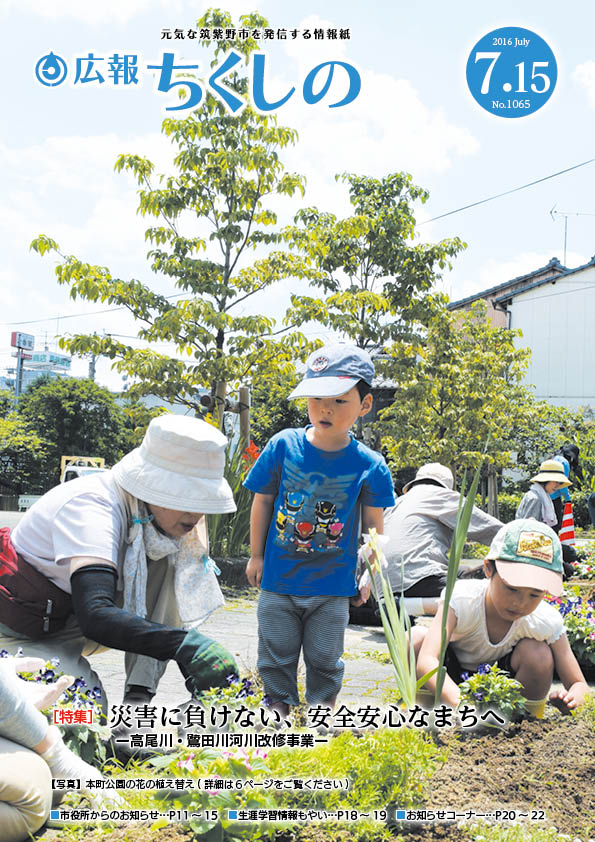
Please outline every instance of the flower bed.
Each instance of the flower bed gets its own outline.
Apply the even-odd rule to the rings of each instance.
[[[578,586],[566,586],[561,597],[549,597],[548,601],[558,609],[564,618],[564,623],[569,642],[588,680],[595,677],[595,599],[582,597]]]
[[[574,576],[583,580],[595,580],[595,547],[591,544],[577,548],[577,560],[574,564]]]

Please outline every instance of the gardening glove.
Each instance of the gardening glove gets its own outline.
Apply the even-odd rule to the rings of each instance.
[[[227,687],[229,683],[229,676],[235,678],[239,676],[237,664],[232,654],[217,642],[192,629],[188,633],[176,651],[175,658],[186,681],[186,686],[194,698],[198,699],[202,692],[212,687]]]
[[[80,779],[82,790],[86,792],[84,782],[88,780],[98,780],[103,778],[102,774],[94,767],[84,761],[65,745],[59,730],[56,726],[50,726],[49,731],[54,737],[54,741],[46,751],[40,754],[50,768],[52,778],[73,779]]]

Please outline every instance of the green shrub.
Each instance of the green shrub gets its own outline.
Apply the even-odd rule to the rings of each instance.
[[[590,490],[585,491],[571,490],[571,496],[575,526],[576,527],[587,529],[592,525],[588,511],[587,502],[591,492]]]
[[[589,725],[595,736],[595,693],[591,692],[587,697],[583,705],[581,706],[576,715],[585,720]]]
[[[498,496],[499,512],[499,518],[502,522],[507,523],[515,519],[516,515],[516,511],[520,503],[524,493],[518,493],[500,492]]]
[[[252,493],[243,485],[243,481],[259,455],[259,451],[252,441],[246,448],[238,441],[227,448],[224,475],[232,490],[237,509],[235,513],[208,515],[210,554],[214,557],[235,557],[246,553],[249,542],[250,522],[250,513],[252,501]]]
[[[489,547],[477,542],[469,542],[465,544],[463,552],[463,558],[468,559],[484,559],[486,558]]]
[[[439,764],[445,760],[445,752],[438,749],[428,734],[404,727],[400,729],[378,729],[359,738],[351,732],[347,732],[313,748],[293,748],[274,750],[268,755],[268,764],[274,776],[280,778],[293,778],[297,768],[302,778],[349,779],[350,789],[320,790],[299,790],[286,792],[288,806],[330,810],[347,807],[363,810],[374,809],[394,802],[404,809],[422,804],[425,786]]]
[[[162,813],[172,809],[187,810],[190,815],[188,823],[194,834],[192,839],[207,842],[230,842],[234,840],[258,840],[274,837],[282,825],[262,821],[238,823],[228,817],[228,810],[243,810],[276,809],[279,805],[273,789],[243,787],[240,782],[259,777],[269,777],[266,755],[257,749],[248,754],[242,749],[223,751],[215,749],[187,749],[180,753],[153,758],[144,765],[147,770],[151,769],[158,776],[212,780],[212,787],[181,790],[166,789],[154,795]],[[235,779],[239,785],[231,789],[216,789],[216,779]],[[152,826],[155,830],[168,825],[167,819],[160,819]]]

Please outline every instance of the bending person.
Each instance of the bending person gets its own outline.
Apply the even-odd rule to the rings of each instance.
[[[141,446],[125,456],[111,470],[76,479],[50,490],[26,512],[10,538],[4,532],[3,569],[0,565],[0,646],[13,653],[21,646],[26,654],[48,658],[59,657],[63,671],[82,677],[90,687],[102,684],[84,656],[109,647],[126,651],[125,702],[138,704],[150,701],[169,659],[176,660],[193,695],[211,686],[225,686],[227,676],[238,672],[232,654],[194,629],[224,600],[208,560],[206,514],[236,511],[231,490],[223,475],[227,440],[215,427],[197,419],[166,414],[151,421]],[[1,575],[12,566],[11,575]]]
[[[388,562],[386,573],[391,588],[397,599],[403,592],[406,609],[410,615],[435,614],[438,607],[438,597],[445,586],[449,551],[455,529],[459,504],[459,493],[453,489],[454,482],[451,469],[438,463],[428,463],[419,469],[414,479],[403,487],[403,494],[392,508],[385,510],[384,518],[385,524],[384,530],[389,539],[384,551]],[[468,539],[489,544],[503,523],[498,520],[474,506],[468,531]]]
[[[524,495],[516,511],[515,519],[533,518],[547,525],[559,534],[561,524],[561,518],[555,504],[560,502],[561,498],[554,499],[554,495],[568,494],[568,487],[573,484],[568,480],[568,465],[556,460],[547,460],[541,463],[539,471],[530,481],[531,485],[529,489]],[[573,563],[576,559],[576,552],[572,546],[561,543],[565,578],[570,577],[574,571]]]

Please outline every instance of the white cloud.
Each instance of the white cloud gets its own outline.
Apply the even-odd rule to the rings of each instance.
[[[108,256],[120,253],[128,256],[145,254],[144,230],[148,226],[146,220],[136,214],[138,185],[132,175],[113,171],[114,162],[121,152],[133,152],[154,161],[157,173],[171,169],[170,141],[158,134],[127,138],[110,135],[87,137],[50,137],[42,143],[20,148],[0,147],[0,156],[5,163],[4,198],[0,200],[0,223],[20,251],[27,250],[31,239],[42,232],[52,236],[66,252],[82,255],[88,250],[94,252],[88,258],[107,262]]]
[[[317,106],[309,106],[296,96],[278,114],[279,122],[295,127],[299,133],[299,145],[284,153],[284,158],[291,168],[308,175],[307,202],[338,206],[341,213],[348,209],[342,198],[346,191],[334,182],[334,174],[346,171],[380,177],[386,174],[403,170],[412,174],[414,183],[424,184],[430,173],[443,172],[451,167],[456,158],[477,154],[480,144],[468,130],[451,122],[442,108],[430,109],[422,101],[417,91],[409,81],[366,70],[362,72],[362,91],[352,105],[331,110],[322,102]]]
[[[213,3],[212,0],[201,0],[195,13],[197,18],[201,17],[209,8],[218,8],[229,13],[233,21],[237,23],[240,15],[249,14],[256,11],[256,3],[248,5],[245,0],[226,0],[220,3]]]
[[[314,65],[322,60],[337,59],[347,61],[347,46],[349,41],[345,39],[341,40],[316,39],[312,36],[309,40],[301,37],[295,39],[289,38],[282,42],[286,54],[296,61],[300,70],[309,71]],[[296,27],[300,32],[308,28],[312,34],[314,29],[319,28],[324,30],[331,29],[339,30],[341,27],[329,20],[321,18],[318,14],[312,14],[302,19]],[[321,58],[321,49],[324,54]]]
[[[351,105],[330,109],[331,95],[316,105],[308,105],[303,101],[302,86],[305,76],[316,64],[333,59],[354,63],[348,52],[348,40],[322,41],[297,39],[282,42],[286,54],[293,60],[295,69],[290,78],[268,73],[266,81],[267,97],[272,100],[285,94],[293,84],[296,89],[294,95],[277,113],[278,122],[297,128],[300,142],[283,156],[291,168],[308,175],[307,202],[335,206],[340,213],[349,211],[344,188],[335,184],[333,175],[345,171],[380,176],[403,169],[413,174],[414,182],[423,184],[429,173],[443,172],[451,167],[455,158],[478,154],[480,144],[467,128],[455,125],[441,107],[432,109],[425,105],[413,84],[408,80],[358,67],[362,83],[361,92]],[[336,23],[311,14],[299,22],[296,28],[339,28]],[[341,74],[338,69],[331,93],[336,101],[347,92],[346,76],[340,83]]]
[[[589,102],[591,106],[595,107],[595,61],[589,60],[577,66],[573,72],[572,79],[581,87],[586,91]]]
[[[0,145],[0,155],[7,172],[18,178],[21,184],[29,184],[37,193],[41,187],[42,192],[53,193],[57,187],[61,189],[81,189],[89,192],[104,191],[112,173],[116,159],[121,153],[135,153],[154,161],[157,170],[167,167],[171,157],[169,141],[159,134],[125,138],[112,133],[104,135],[74,136],[54,136],[46,138],[42,143],[16,148]],[[117,175],[121,183],[127,180],[127,175]]]
[[[39,0],[0,0],[0,13],[5,15],[18,13],[22,13],[34,15],[38,18],[44,18],[56,20],[72,20],[94,25],[111,22],[123,25],[133,18],[156,10],[167,9],[168,14],[177,14],[184,8],[179,0],[104,0],[98,3],[75,0],[53,0],[53,2],[39,2]]]

